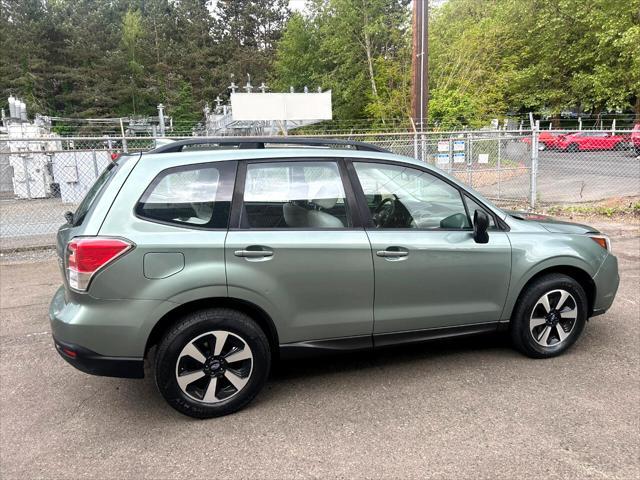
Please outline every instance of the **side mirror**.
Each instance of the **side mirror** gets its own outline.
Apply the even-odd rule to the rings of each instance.
[[[488,215],[484,211],[480,210],[475,210],[474,214],[473,229],[473,237],[476,243],[485,244],[489,242],[489,236],[487,231],[490,223]]]

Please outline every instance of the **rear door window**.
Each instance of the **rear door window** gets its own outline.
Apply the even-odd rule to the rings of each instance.
[[[243,228],[277,229],[296,228],[310,229],[323,228],[351,228],[352,223],[342,179],[337,163],[333,161],[289,161],[291,162],[253,163],[247,166],[241,222]]]
[[[139,201],[136,207],[136,214],[145,219],[162,223],[184,226],[207,228],[228,228],[229,215],[234,183],[236,166],[236,162],[217,162],[215,163],[183,166],[168,169],[160,173],[149,186]]]

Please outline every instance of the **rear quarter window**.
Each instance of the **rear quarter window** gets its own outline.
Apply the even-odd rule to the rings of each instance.
[[[81,226],[87,214],[94,203],[109,181],[115,174],[118,165],[116,162],[112,162],[107,166],[88,191],[74,213],[73,220],[73,226]]]
[[[163,171],[149,185],[138,202],[135,209],[137,215],[144,219],[160,223],[189,227],[212,228],[228,228],[229,216],[235,177],[236,162],[217,162],[216,163],[192,165],[171,168]]]

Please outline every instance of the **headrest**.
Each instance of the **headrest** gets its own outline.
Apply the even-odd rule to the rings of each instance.
[[[329,209],[333,208],[336,204],[338,200],[337,198],[324,198],[320,199],[313,199],[312,202],[317,205],[324,209]]]
[[[333,185],[326,185],[319,189],[316,195],[318,198],[311,199],[313,203],[324,209],[330,209],[334,207],[338,201],[338,199],[341,195],[337,190],[337,188]]]

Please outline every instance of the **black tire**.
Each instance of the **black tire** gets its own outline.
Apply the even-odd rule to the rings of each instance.
[[[579,150],[580,149],[578,144],[574,143],[573,143],[569,145],[568,146],[566,150],[568,152],[578,152]]]
[[[534,358],[548,358],[556,356],[564,352],[578,339],[584,328],[588,317],[588,304],[587,297],[583,288],[577,281],[568,276],[560,274],[550,274],[538,278],[521,293],[511,319],[510,330],[512,341],[516,349],[528,356]],[[575,319],[568,336],[558,343],[546,346],[542,345],[534,338],[534,334],[530,326],[535,308],[542,308],[537,303],[544,295],[558,290],[563,290],[571,294],[570,305],[574,304],[577,310]],[[560,340],[556,327],[549,327],[552,334]],[[548,327],[546,323],[532,329],[537,332]],[[565,328],[569,326],[566,320],[562,319],[565,324]],[[551,297],[552,301],[556,294],[552,293]],[[555,339],[551,337],[550,342]]]
[[[626,150],[626,146],[624,142],[619,142],[615,144],[613,148],[614,151],[622,151]]]
[[[260,391],[266,382],[270,370],[271,358],[269,343],[264,332],[248,315],[232,309],[224,308],[214,308],[192,312],[183,317],[167,331],[157,349],[155,364],[155,378],[158,389],[169,405],[183,414],[196,418],[210,418],[230,414],[246,406]],[[183,391],[176,379],[179,357],[183,349],[194,340],[213,331],[225,331],[230,333],[229,337],[236,341],[243,341],[247,347],[249,345],[251,356],[247,383],[227,398],[210,403],[199,401]],[[219,382],[228,382],[227,389],[235,390],[229,381],[223,379],[224,374],[219,373]],[[202,377],[198,382],[212,381],[214,373]],[[214,354],[204,349],[203,356],[209,360]],[[214,336],[212,344],[218,340]]]

